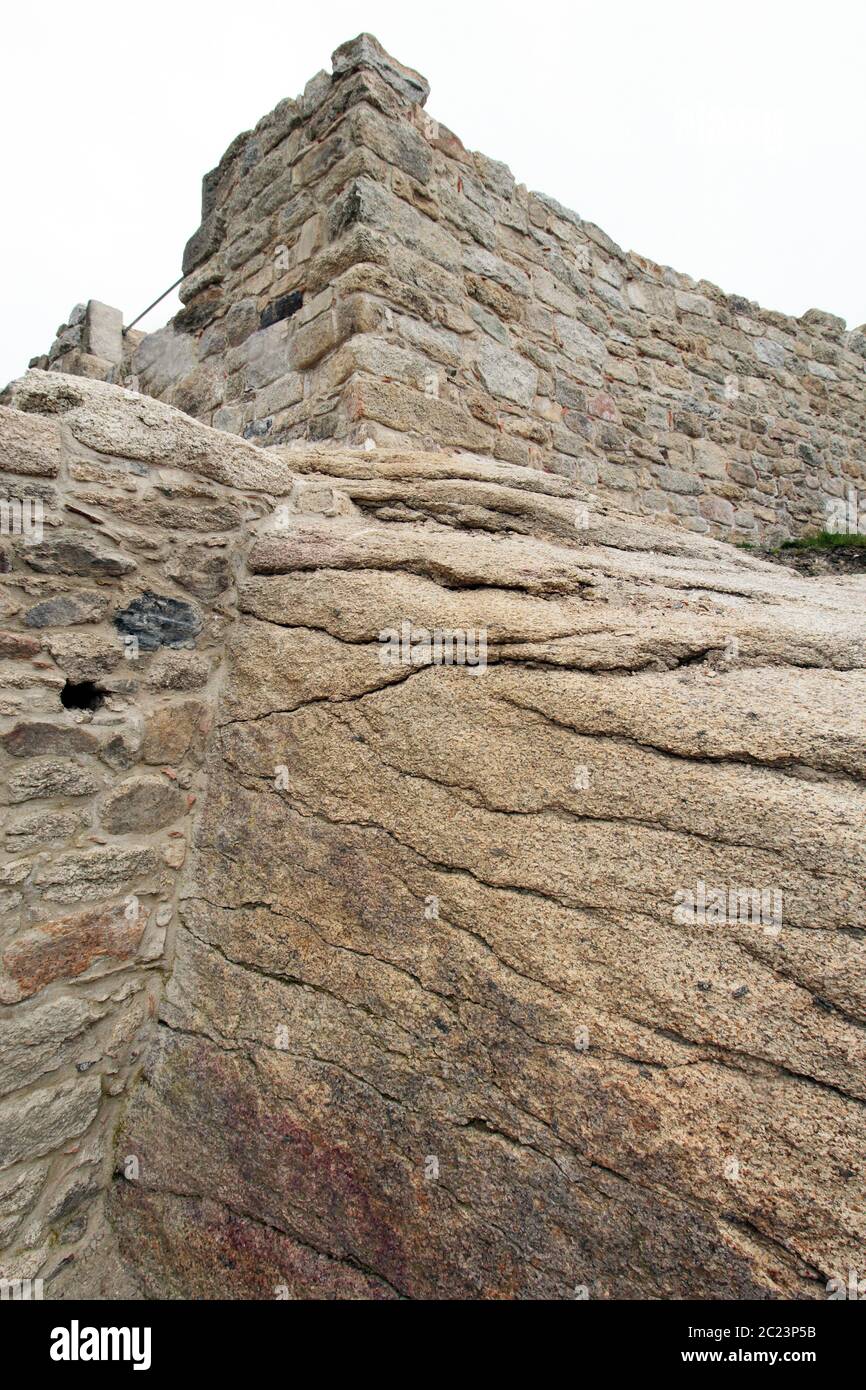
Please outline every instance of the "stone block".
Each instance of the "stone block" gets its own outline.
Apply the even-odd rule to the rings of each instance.
[[[100,810],[100,823],[111,834],[123,835],[158,830],[181,818],[187,810],[185,798],[179,789],[164,778],[141,776],[122,782],[104,797]],[[152,726],[149,731],[153,739],[154,731]]]
[[[38,1090],[0,1104],[0,1170],[24,1159],[31,1160],[46,1154],[85,1132],[98,1114],[102,1087],[98,1077],[70,1080],[59,1086]]]
[[[8,794],[10,802],[14,804],[33,799],[71,796],[76,797],[91,795],[99,789],[100,781],[89,769],[74,761],[49,757],[33,759],[11,773],[8,782]]]
[[[284,375],[289,367],[289,351],[288,346],[289,320],[281,320],[252,334],[243,345],[242,351],[246,360],[245,377],[247,388],[255,391]]]
[[[367,68],[377,72],[406,103],[423,106],[429,95],[429,84],[420,74],[391,57],[373,35],[363,33],[355,39],[340,46],[332,56],[333,75],[336,80],[361,69]]]
[[[120,310],[91,299],[87,304],[86,319],[84,329],[84,349],[94,356],[116,365],[123,360],[123,316]]]
[[[319,315],[308,323],[297,328],[289,338],[288,347],[289,361],[293,371],[297,372],[310,368],[339,342],[337,318],[333,312],[329,311]]]
[[[389,120],[366,105],[354,108],[350,118],[350,127],[354,139],[422,185],[426,184],[431,177],[433,162],[429,145],[414,127],[406,121]]]
[[[692,459],[695,470],[700,476],[724,481],[728,477],[727,458],[724,450],[720,446],[706,439],[696,439],[691,446]]]
[[[4,472],[34,477],[56,477],[60,468],[62,454],[61,437],[58,422],[31,414],[23,415],[17,410],[0,405],[0,473]],[[9,492],[7,483],[4,494]]]
[[[345,396],[346,410],[351,420],[372,419],[395,430],[424,438],[431,437],[441,444],[482,450],[492,435],[469,415],[449,403],[397,384],[359,378],[348,387]]]
[[[706,486],[700,479],[685,471],[669,467],[655,466],[652,471],[657,486],[670,493],[689,494],[695,494],[703,492]]]
[[[39,573],[97,578],[119,578],[136,571],[137,561],[111,548],[83,531],[54,532],[53,537],[26,547],[26,559],[28,566]]]
[[[221,212],[214,211],[204,219],[201,225],[189,240],[184,251],[182,263],[182,272],[185,277],[218,251],[223,242],[225,234],[225,219]]]
[[[535,397],[538,378],[538,371],[519,354],[505,350],[490,341],[481,345],[476,361],[478,372],[484,385],[491,395],[498,396],[528,408]]]
[[[786,353],[783,345],[771,339],[764,337],[756,337],[752,343],[752,350],[759,361],[778,370],[784,369],[786,364]]]

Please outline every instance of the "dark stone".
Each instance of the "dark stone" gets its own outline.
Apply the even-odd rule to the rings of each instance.
[[[62,595],[52,599],[42,600],[26,611],[24,621],[28,627],[41,628],[52,626],[67,626],[100,621],[104,616],[108,606],[108,599],[103,595],[93,591],[83,591],[78,594]]]
[[[407,67],[389,55],[376,38],[368,33],[364,33],[338,47],[332,56],[333,81],[362,68],[371,69],[382,77],[406,103],[424,105],[429,95],[430,87],[426,79],[416,71]]]
[[[195,333],[211,324],[223,305],[223,297],[218,291],[212,293],[205,291],[200,297],[176,315],[172,321],[172,326],[175,332]]]
[[[121,734],[115,734],[102,747],[99,754],[101,760],[114,769],[125,771],[132,767],[137,761],[137,752],[126,740]]]
[[[216,207],[218,190],[223,171],[222,166],[213,169],[203,176],[202,183],[201,212],[202,224],[206,223]]]
[[[749,301],[739,296],[732,295],[728,298],[727,303],[731,313],[737,316],[749,316],[752,307]]]
[[[332,411],[321,415],[313,417],[308,423],[307,429],[309,439],[313,441],[329,440],[335,437],[340,424],[339,412]]]
[[[134,600],[123,610],[115,615],[114,624],[120,633],[137,637],[141,650],[152,651],[162,646],[175,647],[192,643],[202,629],[201,617],[191,605],[173,598],[147,592]]]
[[[273,417],[267,417],[255,420],[247,424],[243,430],[243,438],[248,440],[258,438],[268,434],[273,424]]]
[[[290,317],[302,307],[303,301],[303,293],[299,291],[294,291],[286,295],[280,296],[265,307],[260,316],[260,325],[262,329],[269,327],[278,322]]]

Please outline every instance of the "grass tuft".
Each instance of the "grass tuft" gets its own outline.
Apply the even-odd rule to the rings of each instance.
[[[809,535],[805,535],[800,538],[783,542],[781,550],[806,550],[829,551],[841,548],[866,548],[866,535],[855,533],[841,533],[825,531]]]

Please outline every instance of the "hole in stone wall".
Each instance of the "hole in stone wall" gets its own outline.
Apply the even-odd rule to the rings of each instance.
[[[103,705],[107,692],[99,688],[91,681],[73,682],[68,679],[60,695],[62,705],[67,708],[95,711]]]

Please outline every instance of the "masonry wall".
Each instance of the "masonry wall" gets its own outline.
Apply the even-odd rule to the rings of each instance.
[[[266,458],[242,441],[214,434],[163,405],[96,383],[34,371],[12,390],[13,408],[0,408],[0,489],[4,533],[0,546],[0,826],[0,1278],[51,1277],[102,1233],[101,1198],[111,1171],[114,1130],[155,1014],[163,977],[170,963],[178,896],[202,787],[202,766],[222,674],[225,635],[232,622],[235,569],[251,523],[272,510],[277,495],[291,487],[291,473],[277,457]]]
[[[336,51],[331,75],[320,72],[297,102],[284,101],[251,132],[239,136],[204,182],[202,224],[185,249],[184,309],[168,328],[145,338],[130,355],[128,382],[219,428],[268,444],[331,438],[355,445],[398,441],[472,451],[573,477],[625,510],[739,540],[774,539],[826,524],[830,500],[866,487],[866,333],[819,309],[794,320],[618,248],[598,227],[516,182],[506,166],[465,150],[458,138],[424,112],[427,82],[389,57],[369,35]]]

